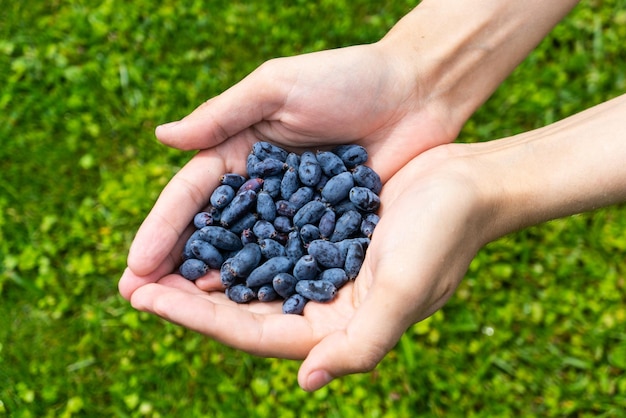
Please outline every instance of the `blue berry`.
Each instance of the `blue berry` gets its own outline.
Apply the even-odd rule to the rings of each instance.
[[[306,224],[317,224],[323,215],[326,210],[327,206],[323,202],[314,200],[307,203],[298,210],[295,214],[293,218],[293,223],[295,227],[300,228]]]
[[[284,314],[294,314],[301,315],[308,300],[304,297],[299,294],[295,293],[284,300],[282,310]]]
[[[321,192],[322,197],[328,202],[332,204],[338,203],[348,198],[350,191],[354,186],[353,175],[349,172],[344,172],[339,174],[338,174],[328,180]]]
[[[357,186],[365,187],[369,189],[373,192],[377,194],[381,193],[382,187],[382,182],[380,176],[371,168],[367,166],[363,165],[358,165],[352,170],[352,174],[354,182]]]
[[[353,168],[357,166],[366,162],[368,158],[368,154],[365,148],[359,145],[353,144],[346,145],[341,145],[334,148],[333,152],[339,156],[348,169]]]
[[[252,152],[255,156],[261,160],[265,160],[270,158],[279,160],[284,163],[288,155],[288,152],[282,148],[268,142],[264,141],[260,141],[253,144]]]
[[[259,218],[266,221],[273,222],[277,215],[276,205],[274,200],[268,192],[264,191],[260,191],[257,195],[256,210]]]
[[[280,193],[282,199],[288,200],[291,196],[300,186],[300,182],[297,169],[293,167],[289,167],[285,172],[282,178],[280,188]]]
[[[250,211],[256,204],[256,192],[253,190],[247,190],[236,195],[232,201],[222,210],[220,221],[223,226],[227,226],[232,224],[250,212]]]
[[[319,280],[327,281],[331,283],[338,289],[345,285],[349,280],[348,276],[343,268],[329,268],[322,271],[319,277]]]
[[[285,299],[289,297],[295,293],[295,287],[298,281],[292,274],[285,272],[276,274],[272,280],[272,285],[275,290],[281,297]]]
[[[302,256],[295,264],[293,269],[293,273],[294,277],[298,280],[312,280],[317,276],[319,272],[319,268],[317,263],[315,259],[312,255],[308,254]]]
[[[181,265],[179,269],[181,275],[185,278],[189,280],[194,281],[199,278],[205,275],[209,271],[209,266],[202,261],[194,258],[191,258],[184,261]]]
[[[206,241],[202,240],[195,240],[190,243],[190,248],[195,257],[196,258],[204,262],[209,268],[214,269],[219,269],[223,261],[223,257],[221,253],[217,248]]]
[[[265,284],[271,283],[276,274],[289,271],[293,266],[293,262],[287,257],[276,257],[266,261],[252,271],[246,280],[246,285],[249,287],[254,287],[261,286]]]
[[[353,210],[349,210],[340,216],[336,221],[335,228],[331,237],[329,241],[336,242],[342,241],[350,237],[359,230],[362,219],[362,215],[358,212]]]
[[[332,152],[328,151],[317,151],[316,157],[324,174],[329,177],[332,177],[340,173],[348,171],[342,159],[336,154]]]
[[[199,229],[205,226],[212,225],[214,221],[213,215],[211,213],[203,211],[198,213],[194,216],[193,222],[195,227]]]
[[[233,173],[226,173],[221,176],[219,180],[221,184],[228,185],[232,187],[233,189],[237,190],[246,181],[246,177],[239,174]]]
[[[296,292],[304,297],[304,298],[318,302],[328,302],[334,299],[337,293],[337,289],[331,282],[323,280],[300,280],[296,285]]]
[[[365,187],[356,186],[351,189],[350,194],[350,201],[353,202],[358,209],[365,212],[375,212],[380,206],[380,198],[371,190]]]
[[[279,296],[271,284],[267,284],[269,285],[264,285],[259,288],[257,292],[257,299],[262,302],[270,302],[277,299]]]
[[[356,278],[361,268],[364,258],[365,252],[362,245],[358,242],[355,242],[349,245],[346,256],[344,265],[344,269],[349,279],[353,279]]]
[[[231,300],[237,303],[248,303],[256,298],[256,294],[252,289],[241,284],[237,284],[230,287],[226,289],[226,296]]]
[[[239,250],[243,246],[238,235],[220,226],[207,226],[200,229],[197,237],[208,242],[219,249],[230,251]]]
[[[231,186],[227,185],[219,185],[210,196],[210,202],[216,209],[221,209],[227,206],[232,200],[235,196],[235,190]]]
[[[301,183],[308,186],[315,186],[319,181],[321,179],[322,173],[321,167],[314,154],[309,151],[305,151],[301,156],[300,160],[300,164],[298,168],[298,172],[299,178]]]
[[[315,240],[310,242],[307,249],[309,254],[313,256],[320,265],[327,268],[338,267],[343,267],[345,257],[343,257],[338,247],[332,242],[324,240]]]

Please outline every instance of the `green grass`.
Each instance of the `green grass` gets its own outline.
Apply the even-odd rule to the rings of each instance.
[[[223,91],[268,58],[378,40],[413,5],[408,1],[386,6],[365,1],[279,2],[162,2],[12,1],[0,0],[0,416],[20,417],[321,416],[335,417],[460,416],[620,416],[626,407],[626,208],[618,206],[537,226],[493,242],[479,253],[454,297],[440,312],[411,328],[374,372],[342,379],[311,395],[296,385],[297,362],[252,357],[220,345],[204,337],[131,309],[115,289],[132,236],[164,184],[191,155],[166,148],[154,141],[153,128],[159,123],[180,118],[206,99]],[[626,91],[626,4],[625,0],[585,1],[548,37],[465,126],[460,141],[487,140],[542,126]]]

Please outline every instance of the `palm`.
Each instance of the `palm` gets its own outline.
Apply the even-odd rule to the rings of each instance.
[[[443,177],[431,174],[439,166],[439,158],[425,158],[423,162],[413,163],[402,170],[387,184],[382,194],[381,219],[360,274],[355,281],[343,287],[335,300],[328,304],[308,303],[302,316],[281,314],[281,302],[237,304],[227,299],[221,288],[216,270],[193,284],[175,273],[158,278],[158,272],[149,280],[157,283],[141,286],[132,296],[132,302],[137,308],[152,311],[169,320],[210,336],[228,345],[257,355],[287,358],[305,358],[318,343],[331,334],[343,335],[351,329],[359,328],[353,323],[358,309],[366,304],[369,314],[364,320],[369,333],[382,320],[388,320],[387,325],[373,331],[380,336],[385,335],[384,344],[371,354],[372,358],[380,357],[390,349],[407,327],[431,314],[445,302],[462,276],[479,244],[470,245],[440,232],[441,227],[468,227],[467,211],[460,208],[466,202],[462,194],[466,187],[456,173]],[[175,267],[167,262],[162,269],[171,271]],[[396,219],[411,219],[411,222],[397,223]],[[185,237],[180,237],[178,248]]]

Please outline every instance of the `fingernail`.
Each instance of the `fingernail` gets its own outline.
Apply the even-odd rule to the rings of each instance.
[[[158,132],[160,130],[166,129],[166,130],[171,128],[179,124],[181,122],[179,121],[175,121],[163,124],[162,124],[156,127],[156,131]]]
[[[331,382],[333,378],[329,373],[323,370],[317,370],[309,374],[307,381],[307,386],[306,391],[314,391],[319,389]]]

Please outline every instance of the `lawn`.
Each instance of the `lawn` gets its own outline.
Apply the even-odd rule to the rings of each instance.
[[[117,294],[117,284],[133,234],[165,184],[192,154],[163,147],[153,137],[155,125],[182,117],[206,99],[220,93],[269,58],[375,41],[415,5],[413,1],[376,4],[362,0],[263,2],[221,1],[19,1],[0,0],[0,417],[159,417],[324,416],[328,417],[489,416],[623,416],[626,405],[626,206],[616,206],[539,225],[497,240],[480,251],[455,295],[441,311],[410,329],[374,372],[346,377],[311,395],[297,388],[298,362],[253,357],[223,346],[207,338],[135,310]],[[583,1],[541,44],[467,123],[458,140],[462,142],[491,140],[544,125],[626,92],[626,0]]]

